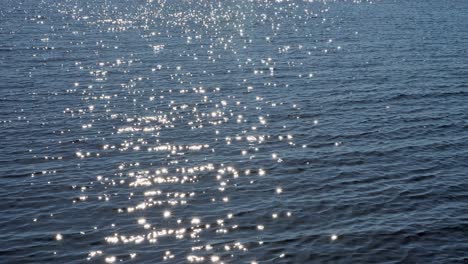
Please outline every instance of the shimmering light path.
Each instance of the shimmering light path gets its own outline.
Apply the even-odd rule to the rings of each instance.
[[[461,261],[467,256],[468,240],[464,231],[468,202],[465,179],[467,158],[466,91],[468,31],[468,16],[458,4],[468,9],[465,1],[277,1],[113,0],[89,1],[73,0],[7,1],[0,13],[0,86],[2,154],[0,236],[2,253],[7,263],[301,263],[432,262],[445,263]]]

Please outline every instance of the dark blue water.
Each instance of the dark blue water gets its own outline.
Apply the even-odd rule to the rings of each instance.
[[[467,0],[297,1],[221,1],[27,0],[4,0],[0,9],[0,262],[5,263],[315,263],[465,263],[468,258],[468,11]]]

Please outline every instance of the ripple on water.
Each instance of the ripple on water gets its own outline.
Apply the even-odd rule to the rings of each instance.
[[[465,216],[466,186],[464,181],[466,157],[464,69],[468,63],[463,54],[466,41],[460,37],[466,29],[465,3],[416,2],[326,1],[137,1],[131,5],[121,0],[96,1],[7,1],[0,15],[5,34],[0,35],[0,76],[0,108],[5,109],[0,117],[3,150],[0,154],[2,191],[1,240],[7,242],[2,252],[8,262],[80,263],[85,261],[105,263],[130,262],[204,263],[405,262],[457,262],[466,260]]]

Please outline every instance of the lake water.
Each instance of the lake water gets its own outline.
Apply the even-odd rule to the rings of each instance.
[[[406,263],[462,263],[468,259],[468,0],[291,1],[99,0],[3,0],[0,9],[0,263]]]

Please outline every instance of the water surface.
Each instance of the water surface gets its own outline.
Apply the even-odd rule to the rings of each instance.
[[[466,260],[468,245],[467,144],[468,2],[459,0],[395,1],[207,1],[41,0],[5,0],[0,11],[0,209],[0,262],[11,263],[354,263],[461,263]]]

